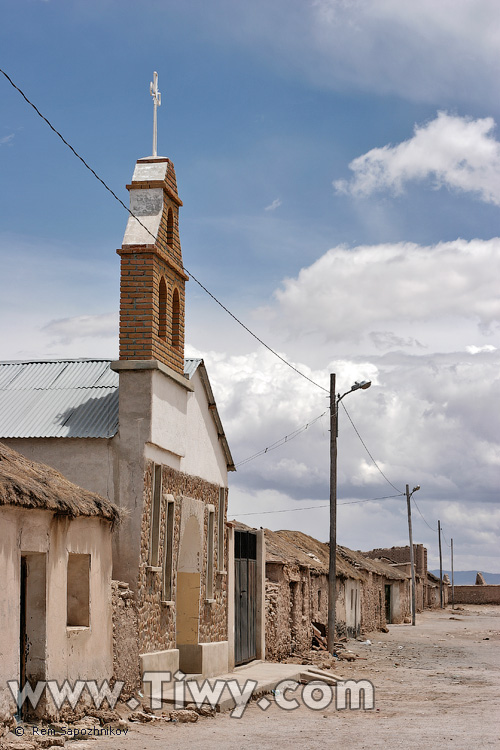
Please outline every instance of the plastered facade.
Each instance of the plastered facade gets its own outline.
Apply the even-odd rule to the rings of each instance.
[[[0,684],[6,685],[7,680],[20,680],[20,635],[22,631],[21,608],[19,604],[21,600],[22,561],[24,560],[26,594],[25,598],[26,668],[26,679],[64,681],[112,679],[113,671],[112,648],[111,555],[111,525],[103,519],[82,517],[74,518],[55,516],[51,511],[2,506],[0,510],[0,567],[4,584],[0,590]],[[71,589],[68,585],[69,555],[79,555],[88,560],[88,592],[86,605],[89,609],[87,624],[75,625],[68,624]],[[59,714],[54,706],[43,700],[39,707],[42,715],[54,718]]]

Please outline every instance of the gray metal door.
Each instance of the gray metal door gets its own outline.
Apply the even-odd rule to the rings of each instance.
[[[240,664],[256,659],[256,601],[257,589],[256,570],[257,564],[256,559],[257,537],[255,532],[239,531],[235,530],[235,663]]]

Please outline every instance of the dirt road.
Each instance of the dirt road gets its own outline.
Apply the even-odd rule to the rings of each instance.
[[[418,615],[416,628],[409,625],[392,625],[388,634],[375,633],[367,635],[373,645],[350,641],[348,647],[365,659],[338,663],[336,670],[344,679],[368,679],[375,685],[375,707],[371,710],[336,710],[335,705],[319,710],[312,710],[303,705],[293,711],[284,711],[273,703],[265,712],[252,702],[241,719],[230,718],[228,713],[218,715],[214,718],[202,718],[195,724],[179,724],[133,725],[127,736],[70,743],[73,750],[148,750],[158,748],[209,750],[258,748],[278,750],[343,747],[349,750],[380,748],[387,750],[449,747],[458,750],[500,747],[500,607],[480,606],[452,612],[450,608]]]

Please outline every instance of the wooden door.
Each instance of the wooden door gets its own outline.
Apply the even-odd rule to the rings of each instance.
[[[248,662],[256,658],[256,629],[257,571],[257,536],[255,532],[239,531],[235,530],[235,663],[240,664]]]

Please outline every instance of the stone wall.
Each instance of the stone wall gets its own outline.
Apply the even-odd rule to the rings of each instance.
[[[208,513],[205,511],[202,546],[199,633],[198,639],[200,643],[227,641],[227,575],[221,573],[218,566],[219,486],[196,477],[190,476],[166,466],[162,466],[162,493],[160,522],[159,561],[163,560],[164,556],[167,506],[167,495],[172,495],[175,500],[173,550],[172,602],[162,603],[162,572],[148,570],[151,527],[151,515],[154,463],[148,461],[145,473],[143,510],[141,528],[141,553],[137,589],[137,611],[139,651],[145,653],[176,648],[176,613],[175,609],[176,593],[176,574],[179,551],[182,504],[183,497],[196,499],[215,508],[214,529],[214,601],[206,602],[206,558]],[[227,572],[227,543],[224,547],[224,564],[220,567]],[[227,508],[227,489],[225,503]]]
[[[392,611],[392,623],[402,623],[411,613],[410,593],[407,580],[394,580],[369,572],[366,579],[362,584],[361,603],[361,628],[364,633],[379,630],[387,625],[385,610],[385,586],[389,585],[396,588],[399,601],[398,611]]]
[[[266,588],[265,592],[266,614],[266,659],[278,661],[292,654],[306,654],[312,647],[312,622],[326,631],[328,620],[328,575],[298,565],[267,561],[266,566]],[[345,633],[345,616],[344,585],[342,579],[337,579],[337,617],[339,633]]]
[[[454,586],[454,600],[456,604],[500,604],[500,585],[466,585]],[[451,600],[451,592],[449,592],[448,600]],[[444,588],[449,589],[446,585]]]
[[[265,594],[266,610],[266,658],[270,660],[279,660],[293,654],[302,654],[310,651],[312,640],[312,621],[327,625],[327,576],[318,575],[303,566],[273,562],[266,562],[266,590]],[[322,592],[318,601],[318,590]]]
[[[113,674],[114,680],[120,680],[125,682],[121,695],[122,700],[128,699],[140,686],[140,669],[138,639],[137,612],[134,593],[130,589],[127,583],[112,581],[113,634]]]
[[[371,572],[367,572],[361,588],[361,626],[362,632],[369,632],[377,630],[386,625],[385,616],[383,592],[380,577],[375,575]]]

